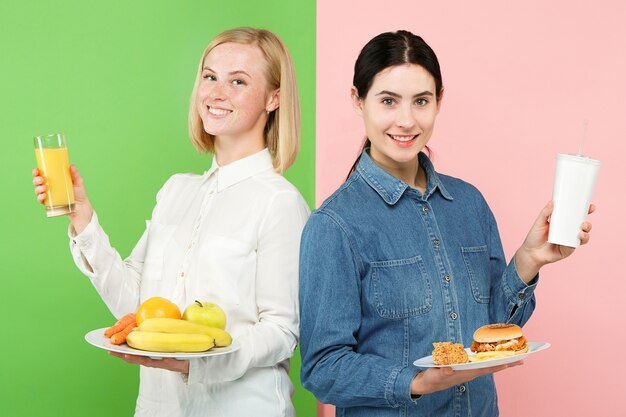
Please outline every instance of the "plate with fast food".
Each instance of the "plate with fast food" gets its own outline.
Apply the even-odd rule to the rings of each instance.
[[[532,354],[542,351],[550,347],[549,342],[527,342],[520,327],[514,324],[497,323],[483,326],[474,332],[474,340],[470,348],[464,348],[461,343],[441,342],[434,342],[433,354],[419,359],[414,362],[415,366],[423,368],[440,367],[449,367],[455,370],[462,370],[477,369],[507,364],[521,360]]]

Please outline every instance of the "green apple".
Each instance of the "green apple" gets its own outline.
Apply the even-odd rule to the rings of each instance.
[[[226,325],[226,314],[217,304],[209,302],[201,302],[196,300],[193,304],[189,305],[185,310],[182,319],[216,328],[224,330]]]

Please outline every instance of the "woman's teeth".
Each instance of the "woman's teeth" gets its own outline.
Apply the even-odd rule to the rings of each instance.
[[[407,142],[416,138],[417,136],[418,135],[407,136],[403,136],[389,135],[391,138],[397,141],[403,142]]]
[[[230,113],[230,111],[228,110],[218,109],[210,107],[209,108],[209,113],[210,113],[217,116],[224,116]]]

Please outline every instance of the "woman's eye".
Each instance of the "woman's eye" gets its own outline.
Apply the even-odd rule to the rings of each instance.
[[[216,77],[214,75],[205,73],[205,74],[202,75],[202,78],[207,80],[214,81],[216,80]]]
[[[418,98],[415,103],[419,106],[426,106],[424,105],[428,104],[428,100],[424,98]]]
[[[394,103],[394,99],[390,98],[386,98],[382,100],[382,103],[387,106],[393,105]]]
[[[236,79],[231,82],[235,85],[245,85],[244,81],[239,79]]]

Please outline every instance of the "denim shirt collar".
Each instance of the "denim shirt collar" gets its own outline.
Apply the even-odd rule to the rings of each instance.
[[[369,154],[369,148],[366,148],[362,153],[356,170],[361,174],[364,179],[381,197],[387,204],[392,205],[396,204],[404,192],[408,189],[413,189],[408,184],[385,171],[372,160]],[[421,151],[418,155],[420,165],[424,168],[427,178],[427,186],[423,198],[427,199],[438,189],[443,197],[449,200],[453,200],[452,195],[447,191],[436,172],[432,163],[426,154]]]

